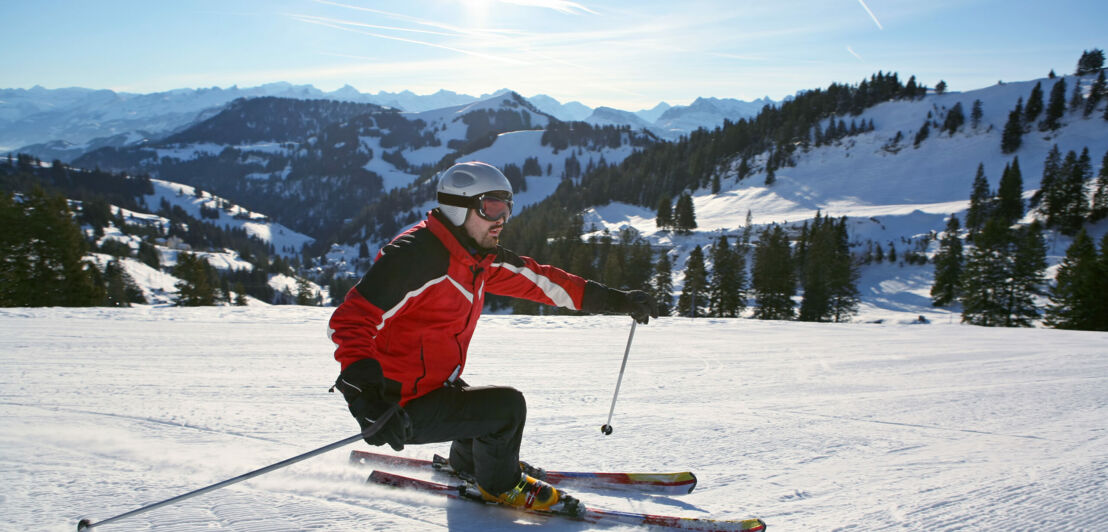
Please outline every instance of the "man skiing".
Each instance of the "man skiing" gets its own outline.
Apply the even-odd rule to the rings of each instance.
[[[513,204],[510,182],[496,167],[480,162],[464,162],[447,169],[438,179],[438,205],[422,222],[396,237],[379,252],[374,264],[334,312],[328,325],[341,371],[335,386],[342,392],[354,417],[364,430],[392,408],[398,408],[366,442],[402,450],[404,445],[452,441],[449,460],[453,469],[473,478],[485,500],[543,511],[556,505],[561,497],[557,489],[520,471],[519,452],[526,415],[524,396],[515,388],[494,386],[471,387],[460,378],[465,366],[468,346],[480,316],[486,293],[516,297],[576,310],[625,313],[644,324],[657,315],[653,298],[643,291],[620,291],[516,254],[498,245],[502,231],[511,214]]]

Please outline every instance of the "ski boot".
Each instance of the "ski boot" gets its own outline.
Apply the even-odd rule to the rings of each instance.
[[[560,502],[560,492],[550,484],[525,474],[521,474],[520,479],[516,486],[500,494],[491,494],[478,485],[477,487],[484,500],[518,508],[541,511],[551,511]]]

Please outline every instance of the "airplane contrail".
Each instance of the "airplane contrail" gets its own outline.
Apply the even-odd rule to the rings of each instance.
[[[858,0],[860,5],[864,8],[879,29],[883,30],[883,26],[872,11],[867,5],[864,0]]]

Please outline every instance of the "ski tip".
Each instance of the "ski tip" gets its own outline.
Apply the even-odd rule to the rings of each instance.
[[[686,494],[691,493],[695,488],[697,486],[698,480],[695,474],[691,472],[689,474],[692,480],[688,487]]]

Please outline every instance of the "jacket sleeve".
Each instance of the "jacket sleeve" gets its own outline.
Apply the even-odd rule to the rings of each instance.
[[[330,338],[336,345],[335,357],[344,369],[357,360],[368,358],[381,359],[376,342],[378,334],[410,304],[431,281],[446,275],[449,257],[444,248],[433,241],[429,232],[424,231],[402,236],[385,247],[373,265],[357,285],[348,292],[343,302],[333,313],[329,323]]]
[[[336,348],[334,356],[344,370],[352,363],[365,358],[378,358],[376,346],[376,336],[382,321],[383,311],[371,303],[358,292],[356,288],[352,288],[347,294],[342,304],[334,311],[329,322],[329,335]]]
[[[601,284],[583,278],[553,266],[541,264],[529,257],[518,255],[504,248],[499,248],[497,258],[493,264],[486,291],[494,294],[520,298],[569,309],[596,312],[606,307],[608,288]]]

